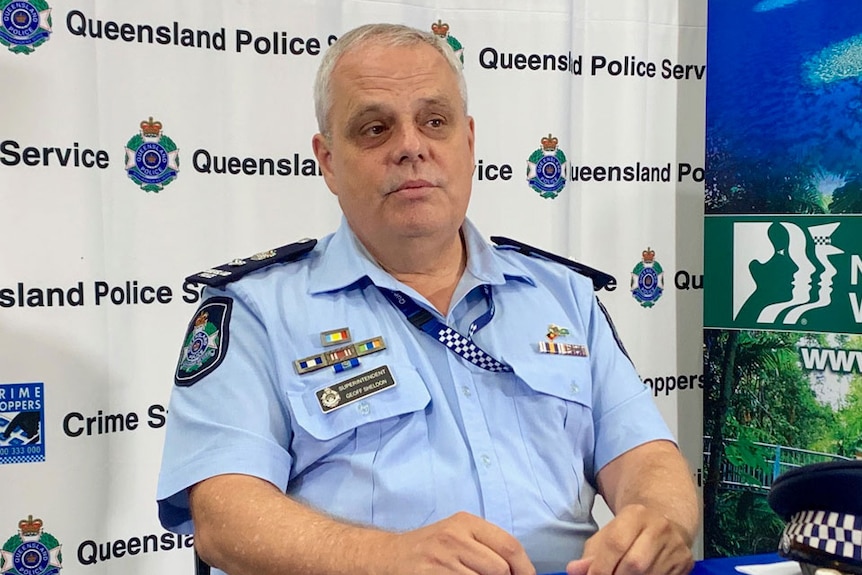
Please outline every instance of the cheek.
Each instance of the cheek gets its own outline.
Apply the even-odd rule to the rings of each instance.
[[[340,195],[345,194],[350,194],[354,185],[359,177],[356,164],[348,159],[343,159],[340,161],[334,162],[332,166],[333,176],[337,186],[336,194]]]
[[[460,186],[465,186],[469,189],[473,177],[474,169],[474,161],[472,157],[468,152],[464,154],[452,159],[453,160],[450,164],[453,174],[453,182]]]
[[[375,196],[374,191],[377,187],[376,179],[369,166],[361,166],[356,164],[342,165],[337,175],[337,195],[342,206],[347,206],[354,211],[361,211],[371,204]]]
[[[474,159],[473,155],[467,141],[465,139],[459,146],[453,146],[453,149],[447,154],[450,165],[459,171],[466,170],[471,173]]]
[[[367,182],[375,179],[380,170],[379,162],[374,155],[370,153],[364,155],[360,154],[353,154],[343,159],[338,165],[339,176],[343,183],[349,186],[361,181]]]

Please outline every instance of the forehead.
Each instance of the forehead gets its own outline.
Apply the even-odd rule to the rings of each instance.
[[[429,100],[457,103],[460,99],[457,76],[443,56],[433,47],[423,43],[406,46],[388,46],[370,41],[341,56],[333,70],[331,80],[332,110],[334,114],[350,113],[366,106],[406,105]]]

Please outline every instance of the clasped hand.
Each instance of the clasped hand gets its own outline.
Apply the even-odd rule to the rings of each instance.
[[[567,575],[683,575],[690,572],[694,564],[690,547],[692,543],[686,539],[685,531],[678,525],[654,510],[636,504],[626,506],[605,526],[586,541],[582,558],[571,562],[567,566]]]
[[[392,537],[390,549],[383,549],[381,555],[388,558],[389,564],[384,572],[388,574],[403,573],[417,574],[526,575],[535,575],[536,571],[519,541],[502,529],[477,516],[464,512],[459,512],[445,519],[413,531],[396,534]]]
[[[392,535],[391,548],[382,550],[381,557],[389,563],[384,572],[395,574],[407,569],[410,574],[422,574],[535,575],[536,571],[521,544],[509,533],[477,516],[463,512],[417,530]],[[629,505],[585,543],[583,557],[567,564],[567,575],[686,575],[694,565],[689,542],[682,527],[662,515],[641,505]]]

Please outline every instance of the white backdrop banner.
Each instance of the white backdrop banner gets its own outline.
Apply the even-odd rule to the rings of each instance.
[[[473,199],[469,215],[485,234],[511,237],[608,272],[617,279],[616,289],[600,292],[630,353],[698,476],[702,458],[702,381],[701,322],[705,43],[706,0],[499,0],[492,4],[475,0],[218,0],[126,2],[106,0],[0,0],[0,486],[0,572],[19,575],[21,541],[38,540],[47,552],[43,572],[101,574],[192,573],[191,538],[163,532],[156,519],[155,490],[172,375],[185,328],[199,300],[200,288],[182,279],[202,269],[306,237],[320,237],[336,228],[341,215],[320,174],[309,143],[316,130],[310,86],[321,56],[338,36],[356,25],[377,21],[398,22],[444,34],[462,55],[477,136]]]

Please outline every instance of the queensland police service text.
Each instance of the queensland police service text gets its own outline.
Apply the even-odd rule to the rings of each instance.
[[[666,58],[658,62],[641,59],[634,55],[627,55],[620,58],[611,58],[601,55],[594,55],[589,58],[588,74],[592,76],[605,75],[609,76],[660,78],[678,80],[701,80],[705,78],[705,64],[680,64]],[[564,54],[517,53],[500,51],[492,47],[487,47],[479,51],[479,63],[483,69],[501,70],[564,71],[580,77],[584,72],[584,55],[573,55],[570,51]]]
[[[275,31],[259,33],[244,29],[237,29],[230,32],[223,27],[216,29],[204,29],[185,26],[176,21],[169,24],[135,23],[105,20],[89,17],[81,10],[73,9],[68,12],[66,18],[66,29],[74,36],[85,38],[143,44],[188,47],[221,51],[228,50],[228,41],[233,43],[230,48],[238,53],[254,53],[262,55],[281,55],[292,56],[307,55],[316,56],[337,40],[337,36],[331,34],[324,38],[313,37],[291,36],[285,31]]]

